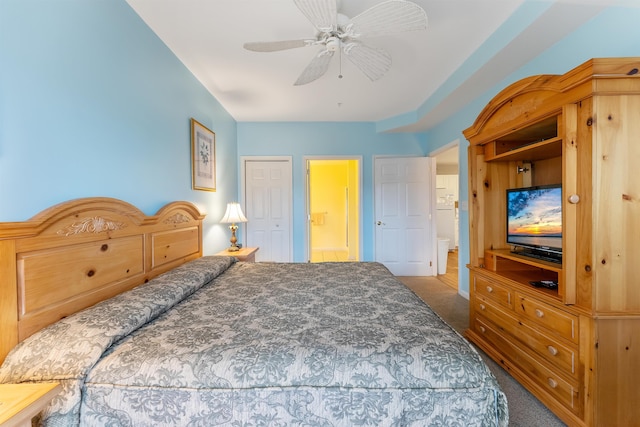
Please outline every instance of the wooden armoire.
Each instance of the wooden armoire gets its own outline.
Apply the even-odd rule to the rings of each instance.
[[[600,58],[590,60],[562,75],[538,75],[523,79],[507,87],[492,99],[464,134],[469,142],[470,294],[470,325],[466,335],[539,399],[568,425],[607,426],[640,426],[640,58]],[[506,189],[562,184],[562,263],[535,259],[514,251],[515,247],[507,243]],[[531,281],[557,281],[557,289],[532,286]]]

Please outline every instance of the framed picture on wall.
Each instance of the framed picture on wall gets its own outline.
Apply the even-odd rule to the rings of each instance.
[[[192,188],[197,190],[212,191],[216,191],[216,173],[215,150],[215,133],[191,117],[192,168]]]

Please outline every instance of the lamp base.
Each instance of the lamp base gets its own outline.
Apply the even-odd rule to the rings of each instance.
[[[229,252],[235,252],[239,251],[240,247],[237,245],[237,239],[235,234],[238,227],[235,223],[231,223],[233,224],[229,227],[231,231],[231,237],[230,241],[231,245],[228,249]]]

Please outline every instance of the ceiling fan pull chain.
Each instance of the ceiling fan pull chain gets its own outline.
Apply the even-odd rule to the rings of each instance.
[[[341,79],[343,78],[342,73],[342,36],[338,34],[339,44],[339,71],[338,78]],[[338,6],[338,0],[336,2],[336,22],[338,25],[339,21],[337,10]],[[337,25],[337,30],[341,28]]]

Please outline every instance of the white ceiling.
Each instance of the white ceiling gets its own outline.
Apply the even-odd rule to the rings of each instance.
[[[263,54],[243,49],[244,42],[313,38],[316,31],[312,25],[290,0],[126,0],[134,10],[238,122],[269,121],[361,121],[393,124],[388,131],[421,131],[426,130],[494,85],[600,11],[610,0],[413,0],[425,9],[428,17],[428,29],[391,36],[363,39],[367,44],[387,50],[394,60],[391,70],[379,80],[372,82],[350,63],[335,55],[328,72],[318,80],[303,86],[293,86],[294,82],[320,48],[307,47]],[[514,11],[528,3],[549,8],[529,26],[504,31],[518,25]],[[339,11],[351,18],[382,0],[342,0]],[[500,39],[485,43],[503,25]]]

